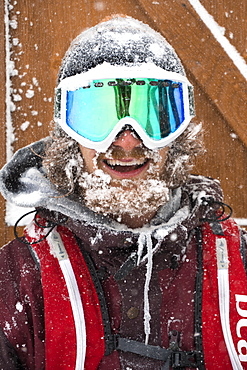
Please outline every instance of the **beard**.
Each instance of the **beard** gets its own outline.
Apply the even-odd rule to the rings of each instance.
[[[135,153],[131,153],[131,157],[137,159],[145,157],[150,160],[149,167],[147,171],[147,175],[145,179],[129,179],[113,180],[110,175],[104,173],[100,166],[102,156],[107,158],[118,159],[124,158],[125,154],[123,153],[121,148],[109,149],[106,153],[102,154],[97,153],[94,159],[94,163],[96,170],[92,173],[83,170],[78,178],[79,192],[82,197],[87,207],[95,212],[106,216],[109,215],[121,223],[124,214],[132,218],[139,217],[149,213],[156,213],[159,207],[169,200],[169,191],[168,186],[165,180],[161,178],[160,172],[157,164],[160,158],[159,154],[157,150],[149,150],[145,148],[134,148]]]

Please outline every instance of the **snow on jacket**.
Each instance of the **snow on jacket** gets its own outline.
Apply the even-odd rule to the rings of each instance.
[[[194,296],[197,265],[197,245],[195,231],[201,224],[201,219],[210,219],[215,213],[215,205],[210,201],[222,202],[222,193],[217,181],[200,176],[191,176],[190,180],[181,188],[173,190],[170,195],[170,201],[160,209],[148,227],[132,230],[106,217],[96,214],[72,197],[57,197],[58,194],[43,173],[41,156],[46,139],[18,151],[10,162],[2,170],[0,174],[1,191],[6,198],[18,205],[35,207],[42,217],[65,225],[78,239],[84,250],[90,253],[96,267],[103,275],[102,283],[111,321],[112,331],[119,334],[123,337],[144,342],[145,334],[143,323],[144,289],[147,267],[145,262],[134,268],[121,280],[115,281],[114,276],[132,253],[137,250],[140,236],[151,235],[153,246],[158,246],[153,256],[153,267],[149,290],[150,318],[151,332],[148,343],[168,348],[169,344],[168,333],[175,330],[181,333],[181,349],[187,351],[194,349]],[[40,271],[31,254],[28,246],[19,240],[15,240],[2,248],[0,255],[0,325],[2,329],[0,333],[0,369],[45,369],[45,344],[44,307]],[[110,355],[104,357],[99,366],[99,370],[112,369],[160,369],[163,365],[160,361],[147,358],[127,352],[115,351]],[[166,294],[160,294],[163,288]]]

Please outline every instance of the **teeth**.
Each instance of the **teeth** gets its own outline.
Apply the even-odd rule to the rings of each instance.
[[[123,161],[119,160],[109,159],[105,161],[107,162],[107,164],[111,166],[118,166],[116,165],[124,166],[128,166],[141,165],[145,163],[145,159],[134,159],[128,162]]]

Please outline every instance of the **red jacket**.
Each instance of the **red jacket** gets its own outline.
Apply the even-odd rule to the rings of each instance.
[[[44,368],[45,355],[44,350],[44,341],[43,294],[40,282],[40,273],[30,254],[28,247],[20,242],[15,241],[2,250],[2,262],[6,266],[3,272],[5,283],[5,289],[1,289],[1,293],[5,290],[5,296],[1,303],[1,325],[7,338],[13,347],[11,351],[16,353],[23,367],[29,369],[40,369]],[[154,269],[150,289],[150,309],[153,319],[152,331],[149,343],[156,346],[169,347],[167,331],[176,330],[182,334],[181,349],[187,351],[195,349],[194,336],[194,290],[196,271],[196,239],[193,235],[187,247],[186,259],[171,267],[171,259],[167,253],[159,253],[154,256]],[[140,278],[145,272],[145,265],[135,268],[122,280],[116,282],[111,274],[103,280],[103,285],[111,320],[112,331],[124,337],[144,342],[143,323],[142,315],[137,312],[142,310],[142,303],[143,282],[139,282]],[[163,362],[156,360],[150,359],[129,353],[114,351],[110,355],[103,357],[98,369],[119,369],[124,368],[124,363],[133,366],[142,366],[146,369],[161,368]],[[204,356],[212,367],[218,362],[226,365],[226,360],[222,361],[222,355],[216,358],[211,353]],[[9,366],[10,357],[2,355],[2,360],[7,362],[2,368],[7,369],[18,368],[16,364]],[[215,323],[212,328],[205,330],[205,338],[211,338],[216,327]],[[163,269],[158,268],[164,262],[170,265]],[[211,351],[216,352],[218,344],[214,349],[211,345]],[[116,256],[112,256],[112,263],[116,257]],[[209,313],[209,323],[212,318]],[[64,358],[66,364],[66,350]],[[67,234],[64,228],[63,233]],[[221,368],[218,363],[217,368]],[[218,313],[217,309],[214,314]]]

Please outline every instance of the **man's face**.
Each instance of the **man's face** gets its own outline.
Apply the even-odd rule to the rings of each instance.
[[[131,130],[127,129],[121,133],[106,152],[98,155],[94,149],[90,149],[80,145],[80,149],[84,159],[85,168],[89,173],[93,173],[97,169],[99,169],[110,176],[113,184],[115,180],[121,180],[125,179],[134,180],[140,179],[144,180],[151,177],[160,178],[163,171],[168,149],[167,146],[155,152],[154,160],[150,158],[150,150],[147,150],[143,147],[142,142]],[[155,161],[155,166],[152,166]]]
[[[84,172],[80,178],[79,185],[81,187],[84,201],[89,208],[98,213],[111,216],[118,221],[132,228],[140,227],[149,222],[155,214],[160,206],[168,201],[169,197],[169,189],[166,182],[163,178],[164,173],[164,169],[168,148],[164,148],[159,150],[150,150],[145,147],[140,139],[129,129],[127,129],[119,134],[106,153],[98,153],[94,150],[80,145],[80,149],[84,159]]]

